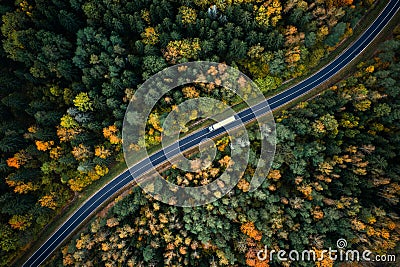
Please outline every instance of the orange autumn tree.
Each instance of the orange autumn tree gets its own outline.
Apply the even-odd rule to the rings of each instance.
[[[105,159],[111,155],[110,151],[107,149],[103,147],[105,146],[97,146],[95,149],[95,156],[96,156],[102,159]]]
[[[17,169],[20,168],[21,165],[18,159],[15,156],[11,158],[6,159],[8,160],[6,161],[8,166],[10,167],[17,168]]]
[[[44,141],[36,140],[35,142],[36,146],[39,151],[45,151],[51,149],[51,145],[52,146],[54,145],[54,141]]]
[[[193,86],[187,86],[182,89],[182,91],[183,93],[186,98],[198,98],[200,96],[200,92]]]
[[[250,189],[250,183],[243,178],[241,178],[238,183],[237,186],[238,188],[244,192],[248,192]]]
[[[72,140],[75,136],[81,132],[82,131],[74,128],[68,128],[57,126],[57,135],[61,143],[62,142],[67,142]]]
[[[249,247],[249,249],[247,253],[246,254],[246,264],[249,266],[265,267],[269,266],[268,264],[268,260],[262,261],[259,260],[257,256],[257,252],[262,248],[259,246],[258,247],[256,242],[253,241],[260,241],[262,237],[262,233],[258,230],[255,227],[254,222],[249,221],[243,224],[242,224],[240,228],[241,232],[250,237],[250,238],[247,239],[247,243]]]
[[[327,255],[329,254],[322,254],[323,252],[323,250],[320,250],[316,248],[313,248],[313,251],[315,251],[316,259],[318,259],[315,263],[316,266],[319,267],[332,267],[333,265],[333,260]],[[321,257],[322,255],[322,258],[323,259],[319,260]]]
[[[280,170],[271,170],[268,175],[267,178],[270,179],[274,180],[278,180],[282,177],[281,176]]]
[[[31,156],[23,150],[20,151],[14,154],[14,157],[10,158],[7,159],[6,162],[9,167],[18,168],[16,169],[20,168],[20,166],[24,165],[30,158],[31,160]]]
[[[19,230],[26,230],[30,225],[31,227],[32,216],[28,215],[13,215],[9,221],[11,228]]]
[[[227,168],[233,165],[234,163],[232,159],[231,161],[231,157],[227,155],[226,154],[223,158],[218,161],[220,165]]]
[[[260,241],[262,237],[262,233],[255,228],[254,222],[253,222],[250,221],[243,224],[242,224],[240,228],[241,232],[257,241]]]
[[[225,137],[217,141],[216,145],[217,145],[219,151],[223,152],[225,149],[229,144],[229,138],[225,138]]]
[[[116,144],[114,145],[120,144],[122,143],[122,139],[118,137],[117,132],[118,134],[118,130],[117,126],[113,125],[111,125],[108,127],[103,128],[103,136],[109,140],[111,144]]]
[[[11,177],[9,175],[6,179],[7,186],[14,187],[14,192],[17,193],[22,194],[26,194],[31,191],[35,191],[35,190],[39,189],[39,186],[34,184],[31,182],[23,183],[25,182],[19,181],[15,181],[9,178]]]
[[[35,185],[31,182],[26,183],[20,182],[18,182],[14,189],[14,192],[21,194],[26,194],[31,191],[35,191],[40,188],[38,187],[40,186]]]
[[[247,266],[262,267],[268,267],[269,265],[269,255],[266,255],[266,260],[260,260],[257,255],[258,252],[264,248],[260,245],[262,244],[258,244],[251,238],[247,238],[246,241],[247,247],[247,251],[245,257]],[[261,255],[259,256],[264,257],[265,255]]]

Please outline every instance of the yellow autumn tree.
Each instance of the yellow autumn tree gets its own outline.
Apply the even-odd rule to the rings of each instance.
[[[78,192],[82,191],[85,187],[91,183],[90,179],[87,178],[87,176],[82,176],[84,177],[78,177],[74,179],[70,179],[68,182],[68,184],[72,191]]]
[[[119,222],[117,218],[113,217],[108,219],[107,218],[106,225],[111,228],[119,225]]]
[[[160,124],[160,119],[158,113],[151,113],[149,116],[148,123],[153,126],[154,129],[160,132],[164,131],[163,130]]]
[[[78,94],[73,101],[75,106],[79,109],[78,110],[85,112],[91,110],[92,112],[93,108],[93,103],[89,97],[88,93],[84,92],[82,92]]]
[[[79,126],[79,125],[76,121],[71,115],[67,114],[60,119],[60,126],[61,126],[68,129],[71,128],[75,128]]]
[[[141,18],[148,24],[150,24],[151,23],[150,12],[148,9],[142,9],[141,12]]]
[[[40,187],[37,185],[35,185],[31,182],[26,183],[20,182],[22,183],[17,184],[14,189],[14,192],[21,194],[26,194],[31,191],[35,191]]]
[[[182,89],[182,92],[186,98],[198,98],[200,95],[199,91],[193,86],[187,86]]]
[[[319,220],[323,218],[324,216],[324,212],[322,211],[320,206],[316,206],[311,212],[315,220]]]
[[[164,58],[170,63],[175,65],[177,61],[182,58],[191,59],[197,59],[198,55],[198,53],[201,49],[200,45],[200,41],[197,37],[193,39],[187,39],[170,41],[167,46],[166,49],[163,54]]]
[[[95,149],[95,156],[99,157],[100,158],[105,159],[111,155],[110,151],[107,149],[103,147],[105,146],[97,146]]]
[[[183,25],[184,24],[192,24],[196,22],[197,16],[196,10],[189,7],[183,6],[182,5],[179,9],[179,14],[181,17]]]
[[[102,176],[106,175],[108,173],[109,169],[105,166],[96,165],[95,167],[95,171],[97,175]]]
[[[295,47],[292,49],[287,51],[285,61],[291,66],[293,66],[296,62],[300,61],[301,57],[300,53],[300,49],[299,47]]]
[[[145,44],[153,45],[157,43],[159,40],[159,34],[157,33],[155,28],[151,27],[147,27],[143,33],[141,33],[142,41]]]
[[[51,148],[49,152],[50,158],[54,159],[58,159],[62,154],[62,148],[59,146],[58,146],[54,148]]]
[[[21,11],[23,11],[26,15],[31,16],[32,16],[32,13],[31,12],[33,8],[33,6],[29,4],[27,0],[23,0],[23,1],[19,3],[19,4]]]
[[[374,66],[375,65],[371,65],[369,66],[364,70],[368,73],[373,73],[375,69]]]
[[[54,210],[58,207],[58,205],[56,201],[55,193],[53,192],[49,194],[51,195],[46,195],[42,197],[38,200],[39,204],[43,207],[46,207],[51,209]]]
[[[82,190],[93,182],[97,180],[108,173],[109,169],[105,166],[96,165],[94,169],[87,172],[79,172],[79,174],[73,179],[68,180],[68,184],[72,190],[77,192],[82,191]]]
[[[299,191],[303,194],[306,199],[311,200],[312,200],[312,187],[309,185],[300,185],[302,186],[298,186],[297,189]]]
[[[331,8],[332,7],[337,6],[335,7],[351,6],[353,4],[353,0],[326,0],[326,2],[327,6]]]
[[[255,20],[260,26],[267,27],[271,24],[274,28],[277,24],[277,23],[281,18],[282,7],[280,1],[278,0],[273,0],[271,1],[266,1],[260,6],[254,5]]]
[[[362,100],[354,102],[353,105],[357,110],[361,111],[365,111],[369,109],[372,103],[369,99],[362,99]]]

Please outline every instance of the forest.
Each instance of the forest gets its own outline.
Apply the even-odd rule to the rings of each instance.
[[[374,0],[296,0],[184,1],[154,0],[150,1],[104,0],[3,0],[0,4],[1,25],[0,68],[0,178],[0,266],[8,266],[53,218],[94,182],[106,177],[112,167],[123,160],[121,130],[126,108],[136,89],[149,77],[168,66],[189,61],[202,60],[225,63],[239,69],[255,81],[265,95],[277,92],[282,84],[292,79],[305,76],[352,34],[358,23],[374,4]],[[128,196],[118,201],[105,217],[97,217],[87,230],[65,247],[56,262],[61,265],[152,266],[209,266],[211,260],[215,265],[268,266],[267,262],[256,262],[255,253],[262,245],[300,249],[310,245],[317,250],[341,237],[351,241],[354,246],[369,246],[382,251],[393,251],[398,245],[398,218],[399,166],[396,160],[399,143],[398,61],[399,49],[398,30],[392,39],[384,43],[375,57],[359,65],[355,73],[312,101],[301,103],[295,108],[283,112],[276,118],[278,139],[277,152],[272,169],[260,190],[248,194],[248,177],[252,170],[251,166],[232,194],[204,207],[179,209],[152,201],[135,188]],[[163,98],[148,120],[146,142],[148,149],[159,145],[163,121],[173,108],[187,99],[208,96],[231,103],[233,95],[219,88],[190,86],[178,89]],[[161,173],[165,178],[180,184],[207,183],[207,177],[216,177],[229,159],[229,140],[223,137],[218,143],[217,159],[206,173],[184,173],[172,168]],[[250,137],[256,141],[260,134],[249,129]],[[257,141],[252,146],[253,155],[258,152]]]
[[[58,258],[49,265],[57,264],[61,266],[167,266],[278,266],[292,266],[290,262],[259,261],[255,254],[267,244],[269,248],[302,250],[311,247],[318,256],[322,248],[335,247],[337,238],[345,238],[351,247],[357,249],[371,249],[376,253],[399,253],[399,213],[400,181],[398,160],[400,120],[399,83],[400,71],[400,34],[396,37],[383,43],[374,57],[359,64],[354,74],[334,85],[312,101],[299,103],[296,107],[284,111],[277,119],[277,153],[271,170],[261,188],[249,194],[249,178],[253,169],[250,165],[235,189],[221,199],[205,206],[193,208],[179,208],[160,203],[143,194],[138,186],[132,189],[127,196],[116,198],[114,206],[101,216],[96,216],[87,228],[60,250]],[[161,174],[179,185],[190,185],[208,182],[229,160],[228,137],[217,140],[218,148],[217,162],[204,171],[188,174],[172,167]],[[303,266],[334,266],[332,261],[326,256],[323,261],[312,264],[305,262]],[[251,141],[260,138],[251,127],[249,133]],[[255,154],[258,147],[252,147]]]

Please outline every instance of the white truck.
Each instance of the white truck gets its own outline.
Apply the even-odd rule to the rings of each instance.
[[[210,132],[222,127],[234,121],[239,118],[237,115],[233,115],[235,116],[232,116],[228,118],[214,124],[209,127],[208,128]]]

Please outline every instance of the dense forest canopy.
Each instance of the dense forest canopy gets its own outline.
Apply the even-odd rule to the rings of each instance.
[[[235,189],[221,199],[205,206],[193,208],[179,208],[163,204],[142,193],[140,188],[136,187],[126,196],[117,198],[112,208],[105,209],[106,213],[93,219],[88,228],[79,234],[61,250],[49,266],[97,265],[116,266],[123,263],[130,266],[333,266],[334,262],[326,254],[321,256],[321,251],[329,247],[336,249],[338,238],[347,240],[347,248],[372,251],[376,254],[399,253],[399,224],[400,170],[398,161],[400,120],[399,65],[400,45],[399,34],[396,39],[385,42],[373,58],[359,64],[354,74],[336,84],[312,101],[299,103],[295,108],[283,112],[277,119],[277,153],[271,170],[261,188],[250,194],[249,185],[255,161],[251,161],[244,176]],[[223,137],[216,142],[218,149],[216,160],[208,169],[191,173],[172,168],[161,172],[165,178],[179,185],[190,186],[206,184],[224,168],[229,161],[229,138]],[[324,260],[316,262],[300,262],[280,261],[275,258],[262,261],[257,260],[257,253],[265,244],[270,249],[298,250],[311,249]],[[248,130],[252,150],[255,155],[262,135],[253,127]]]
[[[115,162],[121,160],[121,127],[128,102],[139,85],[152,75],[170,65],[195,60],[224,62],[239,69],[256,81],[263,93],[273,93],[284,81],[307,74],[315,66],[345,38],[352,35],[353,29],[374,1],[370,0],[329,0],[307,1],[300,0],[182,1],[155,0],[151,1],[71,0],[3,0],[0,4],[1,25],[0,70],[0,170],[2,178],[0,182],[0,256],[2,265],[7,266],[12,258],[77,194],[107,174]],[[326,197],[338,200],[345,196],[342,204],[347,208],[361,192],[377,192],[373,186],[366,188],[358,187],[359,177],[366,167],[364,158],[370,155],[361,147],[375,151],[377,164],[383,164],[376,173],[381,178],[390,179],[377,183],[386,188],[381,194],[394,194],[397,176],[396,168],[384,175],[380,171],[392,166],[396,150],[388,147],[398,144],[395,133],[398,117],[393,117],[391,127],[384,123],[396,112],[395,99],[397,40],[385,44],[385,53],[380,54],[381,64],[370,64],[381,71],[375,72],[373,67],[348,82],[348,96],[322,106],[321,110],[332,109],[332,114],[309,115],[313,112],[303,108],[304,115],[283,117],[279,129],[282,141],[268,188],[280,188],[284,180],[294,175],[304,178],[298,185],[305,195],[294,199],[300,201],[309,200],[313,185],[307,181],[315,172],[307,164],[326,169],[326,173],[340,165],[349,164],[357,171],[348,177],[349,189],[342,179],[334,180],[342,191]],[[146,141],[149,148],[159,144],[162,121],[174,106],[188,99],[206,95],[228,101],[232,100],[232,95],[218,88],[197,87],[193,86],[178,89],[161,99],[158,107],[149,118]],[[249,234],[250,230],[261,231],[261,219],[252,207],[250,219],[239,211],[242,218],[238,221],[247,225],[240,234]],[[129,216],[147,206],[148,201],[134,193],[140,204],[136,204],[124,212]],[[341,103],[345,105],[356,95],[354,108],[334,116],[333,111]],[[229,146],[224,140],[214,169],[222,166]],[[376,109],[377,116],[372,127],[360,112],[369,112]],[[233,263],[234,251],[215,254],[215,260],[225,259]],[[322,203],[305,203],[305,207],[324,214]],[[149,255],[162,252],[149,245],[145,250],[148,255],[143,260],[149,263]],[[293,148],[298,139],[311,141],[302,148]],[[183,175],[170,170],[165,175],[178,182],[177,177]],[[375,87],[390,90],[378,98]],[[332,138],[338,145],[325,145],[323,138]],[[342,143],[357,147],[345,154],[346,149]],[[246,182],[242,180],[238,190],[246,190]],[[281,195],[270,194],[275,204]],[[301,237],[293,237],[293,246],[300,242]],[[199,239],[198,245],[207,244],[207,240]],[[277,206],[277,211],[283,220],[282,209]],[[361,83],[353,80],[369,77]],[[129,218],[121,215],[121,223]],[[182,216],[185,212],[171,210]],[[355,168],[351,160],[361,165]],[[333,95],[326,100],[334,101]],[[170,208],[162,207],[164,213]]]

